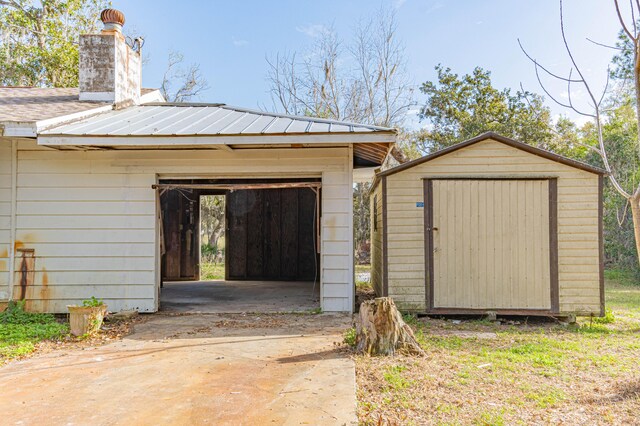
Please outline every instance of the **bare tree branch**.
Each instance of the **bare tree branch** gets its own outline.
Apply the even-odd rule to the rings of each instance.
[[[313,50],[305,54],[300,62],[294,54],[277,55],[267,61],[269,67],[268,78],[270,83],[272,99],[276,107],[295,114],[308,114],[322,117],[391,127],[401,125],[412,102],[411,96],[413,89],[406,77],[406,65],[403,46],[397,40],[395,15],[382,10],[374,17],[360,22],[356,28],[354,39],[345,49],[333,30],[324,31],[318,37]],[[345,52],[356,63],[353,67],[343,65]]]
[[[176,51],[170,51],[167,66],[163,75],[163,79],[159,90],[168,102],[187,102],[196,97],[202,92],[210,87],[202,75],[198,64],[192,64],[185,68],[182,66],[184,62],[184,55]],[[174,91],[172,88],[176,83],[180,86]]]
[[[543,66],[537,62],[537,60],[531,57],[522,45],[520,39],[517,39],[519,45],[522,51],[525,55],[526,57],[549,75],[557,79],[564,81],[568,81],[568,79],[564,77],[558,75],[551,72]],[[582,82],[582,80],[572,80],[572,82]]]
[[[597,104],[597,108],[601,108],[600,107],[605,97],[608,92],[608,88],[609,88],[611,74],[609,65],[607,68],[607,77],[604,90],[603,89],[602,95],[600,99]]]
[[[571,61],[576,70],[582,79],[582,83],[593,103],[595,110],[595,119],[598,136],[599,146],[601,153],[601,157],[605,166],[605,168],[609,173],[610,181],[619,193],[629,199],[630,194],[624,190],[612,173],[612,171],[604,144],[604,140],[602,130],[602,124],[600,114],[599,105],[589,85],[586,81],[580,69],[575,60],[567,40],[565,31],[563,7],[563,1],[559,0],[560,10],[560,21],[562,38],[564,46]],[[618,1],[614,0],[616,4],[616,8],[619,15]]]
[[[586,38],[586,40],[596,45],[607,48],[620,51],[623,51],[623,49],[619,47],[613,46],[608,45],[603,43],[597,42],[589,38]]]
[[[637,39],[638,37],[637,27],[636,23],[635,12],[634,7],[633,0],[629,0],[630,8],[632,17],[633,31],[634,35],[634,39]]]
[[[630,32],[625,23],[620,10],[618,0],[614,0],[616,11],[618,17],[621,25],[624,31],[627,35],[627,36],[633,40],[635,40],[636,39],[632,33]],[[635,21],[633,22],[634,26],[635,26]]]

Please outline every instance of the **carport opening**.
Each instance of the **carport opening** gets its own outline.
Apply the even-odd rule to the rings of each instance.
[[[160,249],[162,256],[160,310],[179,312],[273,312],[310,311],[319,308],[320,244],[319,226],[320,220],[320,179],[311,179],[223,180],[162,180],[156,187],[159,195],[160,225]]]

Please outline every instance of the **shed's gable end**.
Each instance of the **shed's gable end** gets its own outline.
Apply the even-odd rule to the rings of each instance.
[[[594,172],[556,161],[552,158],[541,156],[517,146],[511,145],[495,139],[489,138],[455,150],[434,158],[429,161],[417,166],[413,172],[427,174],[432,170],[438,174],[442,172],[441,168],[456,165],[455,177],[473,177],[480,176],[489,177],[493,175],[505,178],[511,175],[521,177],[528,174],[538,177],[546,175],[550,177],[556,176],[559,172],[576,173],[586,172],[593,176]]]
[[[525,152],[529,154],[551,162],[558,163],[577,169],[600,175],[606,174],[606,171],[597,167],[550,152],[497,134],[492,132],[487,132],[474,138],[451,146],[431,154],[379,173],[376,177],[391,175],[437,159],[445,156],[458,155],[462,151],[466,151],[472,149],[482,149],[488,143],[501,144],[516,150]]]

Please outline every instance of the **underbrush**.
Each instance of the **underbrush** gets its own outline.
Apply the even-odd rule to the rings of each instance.
[[[223,280],[225,279],[225,265],[222,263],[216,263],[202,262],[200,265],[200,278],[202,281]]]
[[[68,333],[68,325],[57,321],[53,315],[49,314],[33,313],[25,312],[23,303],[17,302],[11,302],[4,312],[0,313],[0,364],[6,360],[23,356],[28,354],[34,351],[37,343],[44,340],[56,339],[65,335]]]

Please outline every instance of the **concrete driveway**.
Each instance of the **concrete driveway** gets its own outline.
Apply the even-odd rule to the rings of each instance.
[[[350,317],[342,315],[195,315],[172,316],[159,314],[136,326],[135,333],[122,340],[101,347],[54,352],[11,364],[0,369],[0,410],[3,424],[38,425],[154,425],[163,424],[180,425],[203,424],[230,425],[331,425],[356,424],[355,370],[352,360],[345,354],[335,350],[334,342],[342,341],[341,333],[350,326]]]

